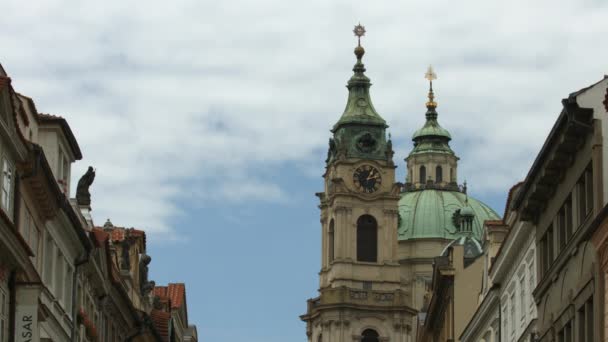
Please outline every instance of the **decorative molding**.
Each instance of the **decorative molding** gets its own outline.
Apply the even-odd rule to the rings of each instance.
[[[380,293],[375,292],[373,295],[375,301],[384,302],[392,302],[394,299],[394,294],[392,293]]]
[[[399,211],[395,209],[384,209],[383,212],[386,216],[397,216],[399,213]]]
[[[337,206],[333,208],[333,211],[336,213],[340,213],[352,211],[352,209],[348,207],[344,206]]]
[[[366,291],[351,290],[349,293],[349,297],[352,299],[363,300],[367,300],[368,298],[368,292]]]

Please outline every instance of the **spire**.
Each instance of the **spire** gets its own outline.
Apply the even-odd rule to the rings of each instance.
[[[333,130],[334,132],[341,126],[345,124],[352,123],[387,127],[385,121],[376,111],[372,103],[369,93],[369,89],[371,85],[370,79],[364,74],[366,70],[362,61],[365,51],[361,44],[361,39],[366,33],[365,27],[359,24],[354,28],[353,32],[357,38],[358,44],[354,49],[354,53],[357,59],[353,69],[354,74],[347,83],[347,87],[349,91],[348,101],[345,109],[340,119],[334,126]]]
[[[428,97],[429,101],[425,104],[429,110],[433,107],[433,109],[437,107],[437,103],[434,100],[434,94],[432,86],[433,84],[433,80],[437,79],[437,76],[432,67],[432,65],[429,65],[427,72],[424,77],[429,81],[429,90]]]
[[[448,131],[440,126],[437,120],[438,114],[436,110],[437,104],[433,89],[433,80],[437,79],[437,76],[432,67],[433,66],[429,66],[425,74],[425,78],[429,81],[428,101],[426,103],[427,110],[425,115],[426,117],[426,122],[423,127],[414,133],[413,140],[415,141],[431,137],[447,141],[451,140],[451,136]]]

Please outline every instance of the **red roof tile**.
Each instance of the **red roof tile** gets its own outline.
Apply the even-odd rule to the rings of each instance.
[[[96,228],[95,227],[92,231],[92,232],[94,236],[96,245],[98,248],[104,246],[109,237],[107,233],[100,229]]]
[[[94,229],[102,230],[111,236],[111,240],[114,242],[124,241],[126,236],[126,231],[129,231],[130,236],[135,237],[143,237],[144,247],[146,246],[146,235],[145,231],[133,228],[128,228],[111,226],[110,228],[105,227],[95,227]]]
[[[175,283],[171,284],[171,282],[168,286],[168,296],[171,300],[171,307],[176,309],[181,307],[183,304],[185,297],[185,284],[181,283]]]
[[[171,283],[167,286],[156,286],[154,289],[154,295],[158,296],[161,300],[165,299],[170,301],[171,309],[179,309],[183,305],[185,298],[185,283]]]
[[[167,298],[167,289],[169,289],[165,286],[156,286],[153,291],[154,291],[154,295],[157,296],[161,297],[161,299],[163,298]]]
[[[168,342],[169,340],[169,327],[171,316],[171,314],[160,310],[152,310],[150,314],[152,320],[155,328],[161,337],[163,341]]]

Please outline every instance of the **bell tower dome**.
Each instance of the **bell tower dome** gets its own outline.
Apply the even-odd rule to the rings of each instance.
[[[417,130],[412,137],[415,146],[405,160],[407,164],[407,168],[406,189],[410,190],[430,188],[432,189],[439,188],[454,190],[458,190],[457,175],[457,165],[459,159],[449,145],[451,138],[450,133],[440,125],[438,121],[437,105],[433,89],[433,80],[436,79],[436,74],[430,66],[425,76],[429,81],[429,88],[426,117],[426,121],[423,127]]]

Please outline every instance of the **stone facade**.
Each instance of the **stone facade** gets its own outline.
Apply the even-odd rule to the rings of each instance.
[[[606,150],[607,108],[602,105],[608,85],[608,77],[599,82],[572,94],[562,101],[563,109],[526,178],[509,197],[504,221],[510,228],[509,234],[502,246],[489,275],[489,286],[476,313],[462,336],[462,341],[582,341],[606,341],[606,267],[604,262],[606,246],[606,216],[608,212],[606,205]],[[487,333],[499,329],[499,334]]]
[[[443,256],[435,258],[431,290],[427,298],[431,297],[427,306],[422,309],[424,315],[420,316],[417,341],[424,342],[447,341],[455,341],[461,333],[475,310],[475,305],[471,304],[476,302],[481,288],[481,277],[483,265],[483,258],[479,255],[472,258],[467,257],[466,244],[457,244],[447,248]]]
[[[91,204],[79,205],[76,200],[69,198],[72,163],[83,158],[79,146],[66,120],[57,116],[38,113],[33,100],[14,91],[11,80],[0,65],[0,196],[0,342],[27,341],[139,341],[169,341],[158,333],[159,328],[150,317],[156,297],[153,292],[154,283],[148,280],[147,270],[150,259],[146,254],[145,231],[115,227],[95,227],[91,218]],[[184,323],[189,332],[175,337],[170,341],[196,341],[196,327]]]

